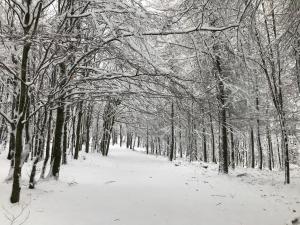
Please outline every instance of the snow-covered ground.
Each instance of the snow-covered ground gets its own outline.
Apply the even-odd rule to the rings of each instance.
[[[4,152],[0,156],[0,225],[17,224],[34,225],[171,225],[286,225],[287,221],[300,215],[300,172],[296,167],[292,171],[292,184],[288,186],[282,184],[283,177],[282,172],[272,172],[247,169],[239,169],[229,175],[219,175],[215,165],[209,164],[207,169],[200,163],[175,162],[171,163],[166,159],[115,147],[110,152],[109,157],[104,158],[98,154],[90,154],[82,156],[78,161],[70,161],[68,165],[62,167],[59,181],[50,180],[38,183],[35,190],[30,190],[26,187],[30,168],[25,166],[23,175],[24,179],[21,196],[22,200],[19,205],[10,205],[9,200],[11,185],[4,182],[10,164],[5,158]],[[13,217],[17,218],[14,223],[10,222]],[[236,177],[243,172],[244,176]]]

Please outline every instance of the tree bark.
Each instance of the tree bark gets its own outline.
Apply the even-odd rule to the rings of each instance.
[[[30,177],[29,184],[29,189],[34,189],[35,187],[36,182],[35,179],[37,163],[40,161],[41,161],[43,153],[44,147],[44,137],[43,139],[41,138],[45,136],[44,135],[45,126],[43,126],[47,121],[47,110],[45,110],[44,118],[42,126],[40,130],[39,141],[38,146],[37,155],[33,163],[33,164]]]
[[[47,137],[45,152],[45,158],[43,164],[41,175],[42,180],[44,177],[45,179],[45,173],[47,164],[50,157],[50,151],[51,135],[52,118],[52,110],[50,110],[48,120]]]
[[[171,138],[170,149],[169,160],[172,161],[174,156],[174,137],[175,139],[174,134],[175,134],[174,129],[174,104],[172,101],[171,106]]]
[[[89,153],[90,143],[90,128],[92,123],[92,119],[93,109],[92,105],[89,105],[88,108],[86,123],[86,145],[85,152],[88,153]]]
[[[266,127],[266,131],[268,146],[268,164],[269,170],[272,170],[273,166],[273,149],[271,136],[270,131],[268,123]]]
[[[235,147],[234,138],[233,129],[231,125],[230,127],[230,138],[231,142],[230,140],[231,144],[231,168],[234,169],[235,169]]]
[[[56,111],[57,111],[56,120],[56,124],[54,138],[53,150],[53,158],[51,164],[52,165],[51,176],[52,176],[56,179],[60,178],[59,177],[59,174],[62,155],[62,138],[63,134],[64,118],[64,107],[63,103],[59,103],[59,105]]]
[[[213,163],[217,163],[215,153],[215,137],[213,124],[211,112],[209,114],[210,119],[210,123],[211,137],[212,154],[212,159]]]
[[[147,123],[146,134],[146,154],[149,154],[149,130],[148,125]]]
[[[109,148],[111,136],[112,131],[115,120],[115,115],[117,111],[117,106],[122,103],[121,102],[119,99],[112,98],[108,98],[108,100],[106,104],[103,116],[103,133],[100,145],[100,149],[103,156],[107,156]]]
[[[254,141],[254,132],[252,127],[251,125],[250,132],[250,140],[251,156],[251,168],[255,168],[255,156]]]
[[[63,152],[62,159],[62,163],[63,165],[67,164],[67,151],[68,145],[67,147],[68,133],[68,121],[70,117],[69,107],[66,107],[65,120],[63,128],[63,147],[62,154]]]
[[[27,84],[26,86],[27,78],[27,69],[28,57],[31,46],[31,42],[26,42],[23,47],[22,61],[21,66],[20,83],[19,85],[20,89],[18,95],[18,103],[17,107],[18,115],[16,127],[15,147],[14,162],[13,183],[12,187],[12,191],[10,199],[11,203],[15,203],[19,202],[20,198],[20,192],[21,188],[20,186],[20,182],[22,167],[22,158],[21,160],[23,149],[23,145],[22,138],[24,125],[23,121],[25,117],[27,104],[26,103],[28,95]],[[24,24],[29,24],[29,19],[28,17]],[[24,33],[28,35],[28,31]],[[30,3],[27,4],[30,5]]]
[[[75,146],[74,159],[77,160],[79,156],[79,152],[81,149],[81,138],[80,140],[81,134],[81,124],[83,112],[82,111],[82,104],[84,103],[80,102],[78,104],[78,116],[77,120],[76,135],[76,142]]]
[[[220,76],[222,75],[222,72],[220,60],[219,56],[216,56],[216,65],[218,73],[218,86],[219,96],[218,94],[219,100],[219,110],[220,116],[221,136],[221,149],[219,157],[219,163],[220,163],[219,167],[219,171],[222,173],[227,174],[228,172],[228,146],[227,135],[227,131],[226,124],[227,126],[226,105],[226,98],[225,89],[223,81]]]
[[[259,118],[258,116],[260,115],[257,115],[257,120],[256,119],[257,125],[257,146],[259,154],[259,169],[262,170],[263,166],[263,151],[261,142],[260,131],[260,120],[258,118]],[[257,95],[256,100],[256,108],[258,114],[259,112],[259,99]]]
[[[203,122],[202,134],[203,142],[203,150],[204,162],[208,162],[207,146],[206,136],[206,132],[205,125]]]

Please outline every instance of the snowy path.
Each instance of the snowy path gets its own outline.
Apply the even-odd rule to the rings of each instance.
[[[60,182],[50,181],[39,183],[36,190],[29,190],[24,186],[22,190],[22,205],[29,203],[22,215],[15,224],[19,224],[30,211],[30,215],[24,224],[31,225],[162,225],[275,225],[283,225],[291,217],[300,212],[300,188],[293,185],[287,188],[280,184],[273,185],[269,184],[262,185],[255,181],[253,185],[236,177],[218,175],[215,168],[204,169],[200,166],[184,164],[176,166],[165,159],[121,149],[115,149],[108,158],[101,157],[97,154],[88,154],[86,160],[81,159],[76,162],[72,161],[69,165],[63,167]],[[6,203],[8,196],[3,193],[10,193],[10,185],[1,182],[0,187],[0,225],[9,224],[4,216],[6,210],[16,215],[20,208]],[[5,174],[2,165],[0,175],[2,181]],[[1,159],[0,164],[8,163]]]

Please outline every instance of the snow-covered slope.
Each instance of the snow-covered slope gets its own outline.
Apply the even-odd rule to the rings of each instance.
[[[0,163],[0,225],[21,224],[23,220],[25,225],[164,225],[283,225],[293,218],[300,214],[300,175],[293,169],[292,178],[292,184],[288,186],[282,185],[282,172],[272,172],[264,171],[263,173],[248,169],[239,169],[229,175],[218,175],[217,166],[209,164],[206,170],[202,164],[181,162],[170,163],[164,158],[146,155],[141,153],[115,147],[106,159],[97,154],[90,154],[82,156],[79,161],[70,161],[68,165],[62,167],[60,181],[41,181],[35,190],[28,190],[27,185],[27,179],[30,169],[25,167],[23,176],[25,179],[22,191],[22,202],[18,205],[9,205],[9,197],[11,185],[3,182],[10,164],[2,153]],[[16,216],[16,221],[12,223],[8,221]],[[238,177],[239,173],[244,175]]]

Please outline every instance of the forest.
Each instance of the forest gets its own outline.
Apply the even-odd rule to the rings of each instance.
[[[117,181],[112,178],[117,173],[123,174],[121,166],[136,169],[137,175],[125,174],[139,193],[144,186],[151,193],[146,184],[138,181],[138,176],[152,177],[148,169],[165,175],[160,181],[171,179],[173,174],[196,177],[200,180],[219,179],[225,182],[224,189],[242,185],[250,181],[263,186],[272,179],[272,184],[280,194],[295,193],[292,202],[281,205],[284,209],[275,221],[268,220],[271,216],[261,215],[260,224],[283,224],[290,218],[290,224],[300,224],[300,122],[300,0],[74,0],[0,0],[0,177],[1,181],[0,188],[0,224],[46,224],[45,219],[24,214],[35,202],[25,203],[29,196],[33,199],[61,185],[72,177],[67,186],[77,187],[81,185],[75,178],[89,176],[91,180],[104,179],[101,184],[117,185]],[[182,222],[163,221],[162,217],[155,222],[145,215],[143,222],[116,218],[112,221],[66,222],[61,218],[57,224],[61,225],[70,224],[123,224],[138,225],[183,224],[192,225],[199,221],[195,212],[194,220]],[[233,201],[231,209],[235,219],[239,217],[237,207]],[[239,223],[228,220],[228,224],[252,224],[256,221],[246,220]],[[170,180],[169,188],[176,189],[177,181]],[[200,224],[221,224],[221,221],[204,221]],[[195,207],[203,201],[195,196]],[[207,208],[207,214],[213,214],[214,208]],[[196,175],[192,175],[187,168],[194,168]],[[114,172],[107,167],[117,167],[121,168]],[[178,187],[178,196],[186,191]],[[87,207],[80,212],[84,214],[91,208]],[[99,206],[105,215],[106,206]],[[109,203],[110,198],[101,196]],[[49,197],[42,201],[46,205]],[[225,203],[213,202],[219,206]],[[72,204],[73,195],[68,201]],[[210,196],[222,196],[214,193]]]

